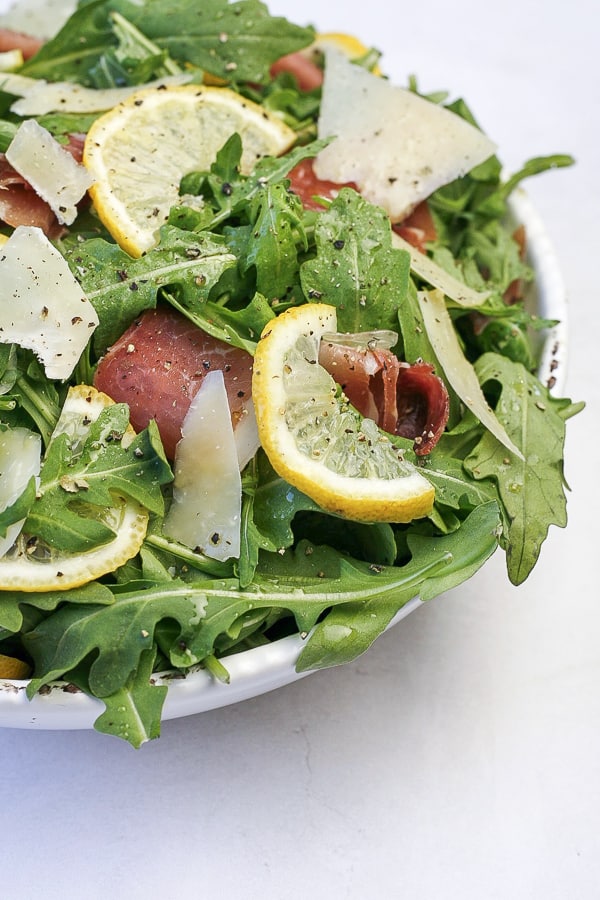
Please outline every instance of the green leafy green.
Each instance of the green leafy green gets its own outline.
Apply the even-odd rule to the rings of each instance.
[[[104,52],[116,46],[117,39],[110,25],[107,0],[95,0],[78,8],[54,37],[45,43],[37,53],[21,68],[20,73],[36,78],[41,78],[50,81],[73,81],[92,86],[92,82],[89,71],[98,61]]]
[[[137,28],[176,61],[192,64],[227,81],[246,81],[260,83],[268,81],[270,64],[282,56],[307,46],[313,40],[314,30],[293,25],[284,18],[270,15],[266,6],[257,0],[241,0],[231,3],[226,0],[206,0],[200,5],[192,0],[176,0],[169,5],[169,14],[165,16],[165,7],[161,0],[146,0],[141,4],[124,0],[112,0],[106,6],[121,13]]]
[[[302,264],[301,271],[302,287],[307,297],[338,307],[338,331],[357,332],[380,328],[397,329],[397,309],[402,305],[407,295],[410,266],[409,253],[391,247],[391,224],[384,211],[370,204],[352,189],[344,188],[326,211],[320,214],[315,229],[316,256]]]
[[[157,655],[156,647],[141,652],[139,665],[123,687],[103,699],[107,709],[95,721],[95,729],[102,733],[113,735],[128,741],[136,749],[149,740],[157,738],[160,733],[162,708],[168,692],[168,686],[152,684],[151,681]]]
[[[98,314],[100,323],[94,335],[94,346],[98,355],[119,337],[136,316],[146,309],[155,307],[160,293],[170,289],[176,291],[181,301],[202,304],[228,268],[236,264],[236,260],[222,240],[214,236],[191,233],[168,225],[162,227],[160,245],[139,259],[133,259],[116,245],[99,238],[93,238],[82,243],[71,242],[64,247],[64,256]]]
[[[14,123],[0,119],[0,152],[5,153],[14,137],[18,126]],[[1,87],[1,79],[0,81],[0,89]]]
[[[484,432],[479,443],[465,460],[465,468],[475,479],[490,479],[496,484],[503,508],[504,530],[502,542],[506,548],[508,573],[512,583],[519,584],[527,577],[537,560],[541,545],[551,524],[564,527],[566,523],[566,506],[563,458],[566,418],[578,410],[569,401],[554,398],[539,381],[520,365],[495,354],[485,354],[476,362],[476,370],[483,386],[493,382],[501,387],[495,410],[498,418],[523,451],[524,459],[520,460],[508,451],[488,432]]]
[[[84,552],[112,539],[116,533],[111,521],[103,514],[121,503],[123,497],[136,501],[154,515],[163,515],[164,507],[161,486],[172,479],[171,470],[165,458],[155,422],[151,421],[148,428],[135,437],[133,442],[125,446],[122,439],[129,422],[128,408],[123,404],[116,404],[105,409],[91,426],[79,454],[74,459],[69,435],[64,433],[52,440],[42,467],[37,495],[24,527],[26,532],[65,552],[71,553]]]
[[[48,443],[60,413],[64,392],[61,386],[48,380],[40,364],[31,352],[19,348],[8,357],[8,364],[4,371],[5,387],[3,421],[14,426],[18,425],[35,426],[41,435],[44,445]]]
[[[8,530],[11,526],[26,518],[36,498],[36,482],[33,476],[29,481],[27,486],[21,495],[15,501],[0,512],[0,537],[5,538]]]
[[[23,67],[22,72],[33,77],[51,80],[73,80],[89,85],[101,83],[99,72],[114,71],[114,63],[132,60],[132,42],[125,43],[122,19],[111,18],[111,13],[118,13],[144,37],[167,55],[154,61],[163,64],[167,58],[183,64],[189,63],[227,81],[246,81],[260,83],[267,81],[270,64],[283,55],[300,49],[311,42],[315,31],[291,24],[284,18],[271,16],[265,5],[257,0],[240,0],[231,4],[225,0],[205,0],[200,7],[195,0],[177,0],[169,5],[169,14],[165,15],[163,0],[146,0],[140,3],[127,0],[95,0],[80,6],[59,32]],[[122,66],[121,75],[127,72],[127,66]]]
[[[499,520],[497,504],[491,501],[475,510],[463,525],[460,532],[447,537],[435,538],[419,535],[409,536],[408,543],[413,555],[412,563],[403,568],[405,572],[413,565],[426,575],[419,580],[417,585],[408,578],[404,584],[398,584],[391,594],[371,592],[362,599],[335,606],[317,625],[300,656],[297,667],[300,672],[349,662],[364,652],[389,624],[394,616],[408,601],[417,596],[426,600],[454,587],[473,575],[496,549]],[[443,558],[447,561],[443,566],[439,564]]]
[[[5,590],[0,593],[0,627],[11,633],[16,633],[22,630],[30,608],[47,613],[52,613],[61,605],[73,603],[79,606],[90,604],[95,605],[113,604],[114,600],[113,595],[109,588],[98,582],[91,582],[83,586],[66,591],[26,592],[9,591]]]

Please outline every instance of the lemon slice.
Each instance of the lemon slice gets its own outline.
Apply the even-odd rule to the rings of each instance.
[[[414,466],[406,461],[371,419],[363,418],[350,406],[327,371],[317,363],[321,334],[336,331],[336,310],[329,305],[310,303],[284,312],[265,326],[255,354],[252,391],[261,443],[273,467],[281,477],[310,497],[325,510],[349,519],[367,522],[408,522],[431,512],[435,489]]]
[[[11,657],[4,654],[0,654],[0,678],[4,679],[19,680],[27,678],[31,673],[31,666],[27,663],[17,658]]]
[[[133,500],[115,497],[115,506],[105,511],[104,518],[116,533],[114,539],[87,552],[75,554],[65,553],[21,534],[13,546],[0,560],[0,590],[15,590],[30,592],[65,590],[83,585],[112,571],[125,563],[139,551],[146,533],[148,521],[148,512]],[[69,435],[71,447],[75,450],[91,424],[105,407],[113,403],[111,398],[92,387],[79,385],[69,391],[53,436],[65,432]]]
[[[95,121],[86,138],[83,160],[95,182],[89,190],[98,215],[119,245],[133,256],[138,257],[157,244],[159,227],[167,220],[170,208],[180,202],[179,187],[182,177],[190,172],[209,169],[218,151],[233,133],[239,133],[242,140],[241,170],[247,175],[262,156],[277,156],[291,147],[297,136],[278,116],[243,98],[229,88],[200,85],[185,85],[140,90]]]

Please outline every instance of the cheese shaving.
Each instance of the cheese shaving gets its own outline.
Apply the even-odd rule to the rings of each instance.
[[[78,163],[68,151],[64,149],[50,133],[33,119],[28,119],[20,125],[6,152],[6,159],[50,207],[61,224],[69,225],[73,223],[77,215],[77,205],[93,182],[93,179],[84,166]]]
[[[221,561],[240,555],[241,497],[241,480],[238,457],[223,374],[219,369],[205,375],[201,386],[194,398],[182,425],[182,438],[177,446],[174,465],[173,500],[164,524],[164,533],[193,549],[198,549],[207,556]]]
[[[0,342],[17,344],[34,352],[43,364],[49,379],[67,379],[71,375],[99,321],[96,311],[83,292],[64,258],[38,227],[18,226],[0,251]]]
[[[41,436],[23,427],[16,427],[0,432],[0,512],[3,512],[17,500],[25,490],[31,478],[39,475],[41,464]],[[4,556],[17,538],[24,524],[25,518],[8,526],[4,535],[0,537],[0,558]]]
[[[397,233],[392,230],[392,245],[397,249],[402,249],[409,252],[411,270],[430,285],[440,290],[457,305],[468,308],[479,307],[491,296],[489,291],[479,292],[469,287],[442,268],[429,257],[417,249]]]
[[[510,438],[486,400],[473,367],[465,357],[459,343],[441,291],[434,290],[418,292],[419,303],[428,337],[438,360],[449,382],[464,404],[479,420],[503,445],[520,459],[524,459],[523,454]]]
[[[42,79],[36,79],[17,74],[3,73],[0,77],[0,89],[21,98],[12,104],[10,111],[22,117],[43,115],[53,112],[76,113],[86,113],[103,112],[112,108],[140,89],[139,84],[120,88],[95,89],[69,82],[57,82],[49,83]],[[144,87],[157,87],[190,83],[194,77],[192,73],[184,73],[180,75],[167,76],[147,83]]]
[[[367,200],[386,209],[393,223],[403,220],[416,205],[440,187],[465,174],[495,153],[495,144],[478,129],[456,114],[388,81],[349,61],[346,55],[332,48],[325,52],[326,63],[318,131],[320,138],[335,138],[315,157],[314,170],[318,178],[340,184],[353,182]]]

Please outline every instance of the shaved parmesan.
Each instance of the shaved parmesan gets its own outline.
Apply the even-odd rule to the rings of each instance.
[[[41,436],[26,428],[18,427],[0,431],[0,513],[17,501],[26,488],[31,478],[39,475],[41,464]],[[8,526],[4,535],[0,537],[0,558],[4,556],[17,538],[23,526],[25,518]]]
[[[5,154],[8,161],[13,167],[31,186],[35,191],[52,209],[60,223],[70,225],[77,216],[77,205],[93,182],[93,178],[84,166],[78,163],[68,151],[63,148],[49,132],[33,119],[29,119],[20,125]]]
[[[244,405],[240,417],[237,421],[234,428],[234,436],[238,458],[238,464],[241,472],[250,460],[255,456],[260,446],[254,405],[250,399],[250,402]]]
[[[214,370],[206,375],[199,390],[195,396],[182,424],[182,437],[177,446],[174,465],[173,500],[164,523],[164,533],[193,549],[197,549],[213,559],[223,560],[240,556],[241,492],[241,478],[227,395],[222,371]]]
[[[393,230],[392,232],[392,243],[395,248],[408,251],[411,258],[411,269],[432,287],[440,289],[446,296],[460,306],[469,308],[481,306],[491,296],[489,291],[479,292],[469,287],[444,270],[428,256],[417,249]]]
[[[12,104],[11,111],[21,117],[44,115],[51,112],[82,113],[102,112],[112,108],[139,89],[139,84],[120,88],[95,89],[69,82],[49,82],[20,75],[7,73],[0,76],[0,89],[21,98]],[[143,86],[148,88],[189,83],[193,78],[193,73],[185,73],[178,75],[168,76],[149,82]]]
[[[407,90],[403,89],[351,62],[339,51],[328,48],[318,129],[320,138],[335,138],[315,157],[314,170],[318,178],[339,183],[353,182],[367,200],[386,209],[393,223],[403,220],[416,205],[438,188],[460,177],[495,153],[495,144],[479,130],[454,113]]]
[[[34,352],[43,364],[47,377],[55,379],[67,379],[71,374],[99,321],[96,311],[83,292],[64,258],[38,227],[18,226],[0,251],[0,342],[17,344]]]
[[[464,355],[459,343],[441,291],[435,290],[430,292],[422,291],[418,292],[419,302],[428,338],[449,382],[462,401],[488,430],[509,450],[520,459],[524,459],[523,454],[510,438],[486,400],[473,367]]]

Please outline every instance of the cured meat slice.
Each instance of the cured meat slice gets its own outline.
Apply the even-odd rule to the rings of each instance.
[[[145,428],[151,419],[155,419],[168,457],[173,460],[176,446],[181,437],[181,425],[193,399],[208,372],[220,369],[223,373],[234,427],[246,414],[251,396],[252,356],[246,352],[211,337],[178,312],[167,307],[147,311],[137,318],[99,362],[94,382],[96,388],[108,394],[112,399],[129,404],[131,424],[137,431]]]
[[[434,372],[432,364],[420,361],[412,364],[400,361],[389,349],[360,347],[324,340],[320,346],[319,362],[342,388],[351,403],[363,415],[373,419],[385,432],[413,439],[416,454],[425,455],[431,451],[444,431],[449,415],[449,397],[444,383]]]

